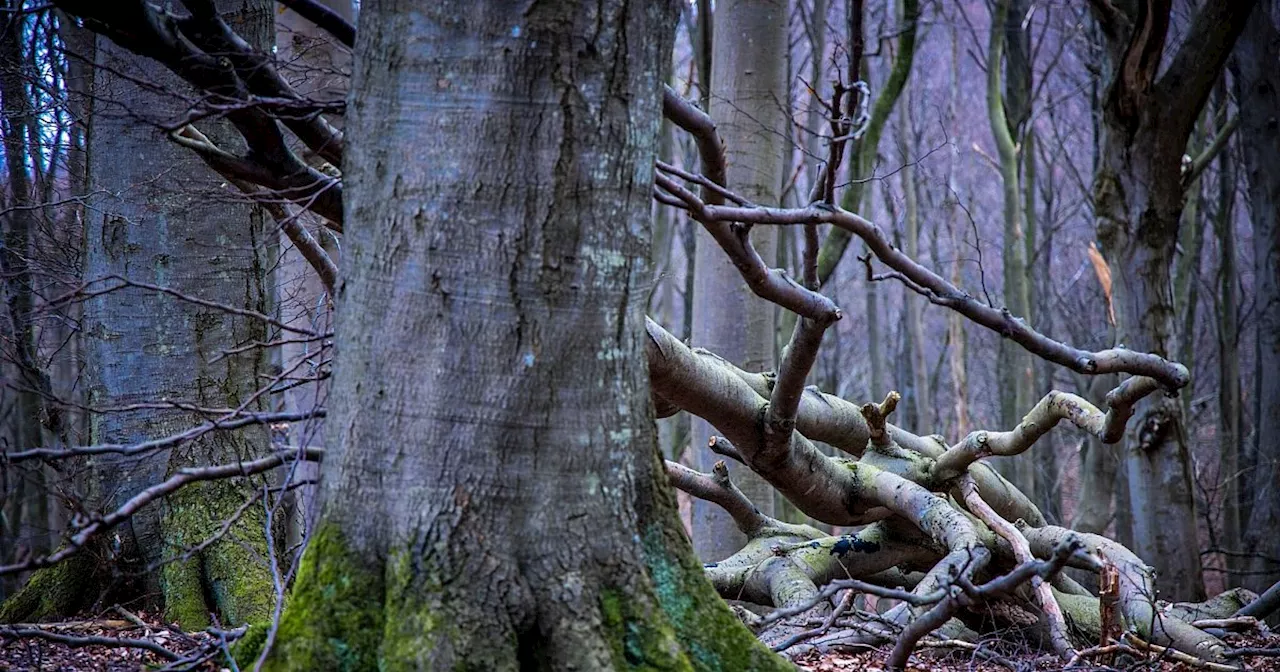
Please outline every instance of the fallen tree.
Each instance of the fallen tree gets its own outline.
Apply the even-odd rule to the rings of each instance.
[[[969,603],[1012,590],[978,590],[974,577],[1016,577],[1030,582],[1031,590],[1010,599],[1036,616],[1045,641],[1065,663],[1101,637],[1101,603],[1085,588],[1055,571],[1032,571],[1036,558],[1098,571],[1109,569],[1119,574],[1118,612],[1132,640],[1222,666],[1229,648],[1217,637],[1191,624],[1197,609],[1170,611],[1158,602],[1153,570],[1129,550],[1107,538],[1049,525],[1033,503],[982,460],[1021,455],[1063,420],[1111,445],[1121,440],[1135,404],[1155,392],[1174,395],[1190,380],[1186,367],[1157,355],[1116,348],[1099,352],[1084,352],[1039,333],[1009,312],[983,303],[899,251],[876,224],[832,204],[829,186],[850,129],[833,123],[830,160],[808,207],[787,209],[752,205],[721,184],[723,150],[710,118],[668,89],[664,103],[665,116],[695,136],[703,164],[701,175],[659,162],[654,198],[688,213],[711,233],[757,295],[800,315],[777,372],[746,372],[707,351],[685,345],[653,321],[647,321],[649,363],[655,404],[662,416],[683,410],[707,420],[724,435],[707,446],[765,478],[803,513],[825,524],[862,527],[855,533],[837,536],[763,517],[732,484],[724,462],[709,476],[668,462],[668,472],[675,487],[723,506],[750,540],[738,553],[705,569],[720,595],[794,611],[799,604],[831,613],[824,585],[851,579],[911,589],[874,626],[851,631],[852,642],[872,637],[897,642],[890,664],[901,669],[913,645],[931,631],[951,639],[976,635],[953,617],[961,600],[939,597],[951,589]],[[815,235],[808,235],[803,282],[767,266],[749,243],[752,226],[803,226],[810,230],[827,223],[862,239],[876,259],[891,269],[876,279],[895,279],[935,304],[952,309],[1046,359],[1084,374],[1129,373],[1107,396],[1105,410],[1067,391],[1050,391],[1008,431],[975,431],[953,445],[938,436],[921,436],[887,423],[899,397],[893,392],[882,402],[860,406],[804,385],[826,329],[842,317],[839,307],[817,290]],[[816,443],[832,446],[845,455],[831,458]]]

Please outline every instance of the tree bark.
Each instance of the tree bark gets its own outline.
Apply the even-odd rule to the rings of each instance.
[[[1233,67],[1240,110],[1240,132],[1247,178],[1249,207],[1254,229],[1253,263],[1256,282],[1255,427],[1251,470],[1246,473],[1241,493],[1253,493],[1245,536],[1246,551],[1254,554],[1244,586],[1260,591],[1280,580],[1280,534],[1280,453],[1280,386],[1280,296],[1280,115],[1280,73],[1275,64],[1280,61],[1280,9],[1274,0],[1260,3],[1236,48]]]
[[[1028,277],[1027,240],[1019,173],[1020,142],[1030,107],[1030,70],[1025,42],[1027,37],[1020,24],[1025,10],[1025,0],[999,0],[994,8],[988,54],[987,102],[989,123],[995,140],[1002,184],[1004,234],[1002,252],[1004,306],[1014,315],[1030,320],[1030,283]],[[1000,391],[1001,427],[1015,427],[1025,410],[1034,403],[1033,383],[1034,379],[1032,355],[1018,344],[1003,338],[999,344],[997,367]],[[1030,455],[1021,455],[999,464],[1000,473],[1023,492],[1034,493],[1034,463]],[[1007,70],[1007,77],[1001,78],[1002,70]]]
[[[348,120],[346,221],[359,222],[346,233],[335,337],[340,357],[333,378],[329,449],[322,468],[321,513],[269,659],[267,669],[786,669],[733,616],[712,590],[681,531],[656,446],[645,354],[644,309],[650,275],[650,188],[659,132],[660,102],[676,7],[674,3],[540,2],[525,11],[500,3],[384,1],[362,4]]]
[[[1216,491],[1221,512],[1220,544],[1230,552],[1225,558],[1227,588],[1239,587],[1243,568],[1238,553],[1242,550],[1239,499],[1239,448],[1241,441],[1242,413],[1241,378],[1239,355],[1239,273],[1236,260],[1235,207],[1237,180],[1234,157],[1224,150],[1219,157],[1219,190],[1218,209],[1213,221],[1220,259],[1218,267],[1217,318],[1218,367],[1219,379],[1217,440],[1219,444],[1219,465]],[[1184,335],[1188,340],[1194,336],[1194,332]]]
[[[1111,82],[1104,97],[1098,165],[1093,187],[1094,213],[1102,250],[1111,268],[1118,342],[1133,350],[1172,357],[1177,347],[1172,268],[1185,195],[1181,160],[1193,127],[1249,14],[1252,2],[1217,0],[1200,6],[1179,48],[1161,71],[1172,6],[1166,1],[1121,8],[1103,3],[1093,4],[1110,52]],[[1127,447],[1129,498],[1134,519],[1134,553],[1155,565],[1170,599],[1201,600],[1204,594],[1198,547],[1190,454],[1180,402],[1168,396],[1144,400],[1137,408]]]
[[[724,141],[728,186],[754,203],[779,204],[787,128],[787,3],[780,0],[734,0],[718,3],[714,11],[716,40],[711,68],[711,114]],[[704,229],[697,234],[692,339],[694,344],[711,350],[749,371],[768,371],[774,367],[776,307],[756,296],[743,281],[739,271]],[[721,507],[695,498],[692,510],[694,546],[703,562],[719,561],[740,549],[747,540]],[[768,516],[774,511],[774,490],[760,477],[746,469],[734,474],[738,486]],[[714,430],[705,420],[692,419],[692,453],[696,468],[707,473],[719,458],[704,447]],[[777,227],[756,227],[751,234],[752,243],[763,259],[773,261],[777,254]]]
[[[5,306],[0,322],[0,393],[0,439],[20,447],[40,445],[42,437],[41,416],[49,417],[42,393],[49,391],[49,375],[38,354],[34,273],[40,270],[32,267],[40,212],[32,206],[40,201],[29,166],[39,164],[39,148],[29,142],[38,114],[27,91],[28,81],[38,70],[27,49],[29,22],[17,13],[9,15],[0,26],[0,109],[3,113],[2,139],[5,168],[4,209],[0,219],[0,294]],[[0,492],[0,557],[12,559],[12,554],[47,551],[47,504],[43,465],[15,465],[12,470],[0,469],[4,486],[13,485],[13,490]],[[21,6],[11,1],[4,3],[5,9],[16,12]],[[0,582],[0,597],[5,593],[6,582]]]
[[[280,13],[276,22],[277,67],[299,95],[318,101],[343,100],[349,87],[351,52],[331,35],[290,9]],[[332,331],[332,299],[323,281],[280,226],[274,236],[280,251],[278,263],[272,265],[271,282],[280,319],[287,324],[321,333]],[[291,367],[306,359],[309,363],[295,371],[300,376],[319,374],[319,341],[287,343],[273,350],[280,368]],[[289,544],[297,544],[303,539],[307,522],[303,516],[314,507],[315,486],[303,486],[288,495]],[[328,394],[326,381],[294,385],[280,396],[281,411],[305,411],[323,403]],[[339,246],[334,234],[312,213],[299,213],[298,217],[336,263],[339,258]],[[323,423],[297,423],[289,430],[289,441],[295,445],[325,445]],[[318,0],[320,4],[348,22],[355,22],[352,0]],[[310,462],[300,462],[293,466],[295,481],[312,481],[318,476],[318,465]],[[296,150],[313,166],[321,166],[324,160],[298,146]],[[343,125],[342,117],[334,114],[329,122],[340,130]]]
[[[174,77],[158,65],[97,38],[93,112],[90,118],[88,175],[93,200],[86,223],[85,279],[95,290],[118,283],[111,276],[163,286],[180,293],[227,306],[269,313],[269,295],[264,283],[266,227],[257,209],[242,203],[228,203],[216,177],[189,151],[166,142],[160,130],[145,122],[185,113],[186,101],[137,82],[152,82],[181,90]],[[220,537],[194,553],[187,550],[213,536],[247,499],[258,495],[262,483],[239,479],[191,485],[168,499],[163,510],[144,509],[80,559],[92,558],[40,570],[54,577],[72,574],[62,591],[44,594],[50,583],[38,575],[0,611],[0,621],[29,620],[68,615],[103,594],[128,599],[160,593],[166,619],[190,630],[209,626],[211,612],[226,626],[267,617],[272,605],[271,575],[266,563],[265,511],[252,506]],[[170,399],[208,408],[247,406],[248,411],[266,410],[257,390],[267,371],[261,348],[223,357],[229,348],[270,340],[264,322],[130,286],[88,299],[84,309],[87,404],[101,409]],[[259,457],[270,449],[265,426],[213,434],[171,450],[130,455],[104,454],[87,457],[85,513],[107,512],[179,468]],[[205,416],[172,409],[149,409],[100,412],[92,418],[89,442],[130,444],[186,430]],[[219,4],[250,42],[260,44],[271,40],[272,8],[265,0],[227,0]],[[140,579],[115,585],[113,577],[132,575]],[[127,571],[108,571],[108,564]]]

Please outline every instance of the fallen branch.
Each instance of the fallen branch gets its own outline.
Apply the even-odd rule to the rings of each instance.
[[[927,612],[908,624],[896,641],[887,663],[889,669],[904,670],[911,653],[920,640],[950,619],[961,607],[973,605],[995,596],[1007,594],[1035,576],[1045,579],[1057,574],[1081,546],[1078,540],[1070,537],[1058,545],[1050,560],[1022,563],[1009,573],[979,586],[974,586],[965,575],[961,574],[955,578],[955,585],[960,587],[959,591],[949,590],[950,595]]]
[[[1177,662],[1201,669],[1206,669],[1215,672],[1237,672],[1240,668],[1231,665],[1227,665],[1204,660],[1172,648],[1158,645],[1143,640],[1132,633],[1126,632],[1123,636],[1124,641],[1137,649],[1156,654],[1161,657],[1166,657]]]
[[[179,660],[179,655],[151,641],[139,639],[118,638],[99,636],[73,636],[54,632],[36,626],[20,627],[0,626],[0,641],[24,638],[37,638],[76,648],[91,646],[120,647],[146,650],[169,661]]]
[[[1062,420],[1068,420],[1081,429],[1109,443],[1115,443],[1123,434],[1125,424],[1130,417],[1135,403],[1158,389],[1158,384],[1153,378],[1133,376],[1106,395],[1110,410],[1105,414],[1086,400],[1076,395],[1055,390],[1048,393],[1024,417],[1017,427],[1009,431],[997,432],[982,430],[970,433],[964,440],[948,449],[938,458],[933,471],[934,478],[940,483],[961,475],[972,464],[982,458],[992,456],[1013,456],[1026,451]]]
[[[1027,541],[1014,525],[1000,517],[979,495],[977,486],[972,477],[966,476],[960,480],[960,487],[967,508],[1000,536],[1010,543],[1016,560],[1023,564],[1035,560]],[[1046,619],[1051,643],[1056,653],[1064,660],[1072,660],[1076,653],[1068,635],[1066,622],[1060,606],[1054,597],[1050,586],[1041,576],[1032,576],[1030,580],[1036,602]]]

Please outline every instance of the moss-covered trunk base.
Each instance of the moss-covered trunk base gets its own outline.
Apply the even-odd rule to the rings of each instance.
[[[10,624],[22,622],[29,623],[56,620],[71,616],[88,606],[101,592],[102,580],[92,556],[86,552],[81,552],[65,561],[36,571],[19,591],[0,604],[0,623]]]
[[[461,586],[423,580],[423,574],[405,552],[382,561],[352,551],[336,528],[321,528],[308,549],[266,669],[275,670],[364,670],[368,669],[501,670],[573,669],[610,670],[698,670],[707,672],[792,669],[770,652],[738,621],[706,580],[685,538],[659,525],[652,525],[639,543],[645,564],[636,577],[573,568],[547,585],[533,585],[530,572],[509,579],[510,604],[490,605],[458,598],[468,594],[489,595],[492,591],[464,587],[470,581],[489,583],[491,577],[454,577]],[[260,627],[236,649],[237,660],[247,665],[258,655],[265,640]],[[491,626],[480,630],[458,626],[484,614]],[[505,576],[505,569],[495,568],[493,576]],[[531,604],[519,597],[537,596]]]
[[[233,482],[212,482],[189,486],[170,498],[162,523],[165,539],[177,556],[161,568],[159,576],[166,622],[176,623],[188,631],[212,626],[211,614],[217,614],[221,626],[228,627],[268,619],[272,611],[275,593],[268,561],[265,514],[261,503],[249,504],[246,510],[241,511],[245,495],[253,492]]]

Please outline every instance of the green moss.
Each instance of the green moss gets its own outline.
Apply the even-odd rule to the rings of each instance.
[[[656,522],[646,529],[642,540],[646,562],[660,606],[667,616],[694,669],[700,672],[732,672],[795,669],[760,643],[748,629],[740,623],[703,575],[701,566],[695,561],[687,542],[677,533],[670,533]]]
[[[264,534],[265,514],[259,506],[251,506],[218,538],[192,557],[165,565],[160,577],[164,598],[166,619],[190,631],[210,626],[209,614],[216,611],[223,625],[232,626],[264,620],[270,617],[274,601],[274,588],[267,564],[267,541]],[[203,542],[233,517],[250,492],[242,481],[222,481],[189,485],[172,496],[162,521],[162,529],[166,543],[180,553]]]
[[[251,669],[266,643],[269,627],[266,622],[259,622],[248,625],[244,635],[231,646],[231,655],[240,669]]]
[[[1077,643],[1096,642],[1100,639],[1101,627],[1101,618],[1099,602],[1098,598],[1092,596],[1070,595],[1053,589],[1053,594],[1061,608],[1073,639]]]
[[[90,552],[83,550],[58,564],[38,570],[32,575],[23,588],[0,604],[0,623],[37,622],[64,618],[75,614],[97,595],[96,584],[95,562]]]
[[[387,564],[386,578],[388,590],[384,611],[386,617],[379,655],[384,669],[419,668],[430,653],[427,644],[442,637],[455,639],[459,633],[445,630],[445,625],[438,616],[440,604],[433,598],[443,590],[441,582],[430,575],[417,576],[408,552],[398,552]]]
[[[160,578],[164,601],[164,616],[166,622],[179,624],[184,630],[190,631],[203,629],[211,625],[200,580],[200,562],[198,558],[192,558],[187,560],[170,562],[163,567]]]
[[[650,609],[636,609],[636,601],[617,591],[607,590],[601,594],[601,616],[611,650],[614,670],[639,670],[653,672],[672,670],[693,670],[691,663],[681,650],[673,630],[661,613],[655,613]]]
[[[337,525],[321,525],[314,534],[304,555],[295,586],[277,634],[276,644],[267,661],[268,670],[326,670],[353,671],[378,669],[379,650],[384,626],[385,577],[381,563],[351,549]]]

